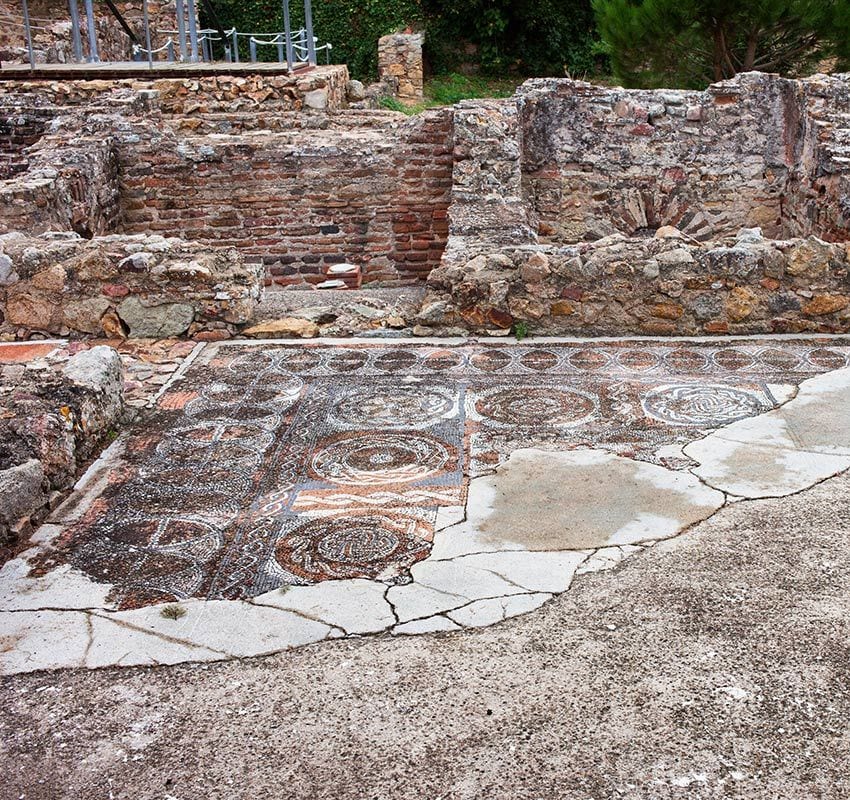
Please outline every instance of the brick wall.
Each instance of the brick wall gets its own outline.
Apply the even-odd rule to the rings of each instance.
[[[119,216],[118,167],[113,139],[109,135],[87,136],[53,134],[44,136],[27,151],[28,169],[0,183],[0,233],[21,232],[35,234],[51,231],[73,231],[86,238],[115,231]]]
[[[6,180],[26,170],[29,165],[29,159],[25,149],[40,139],[52,114],[31,110],[0,111],[0,180]]]
[[[452,168],[451,115],[445,111],[433,111],[399,123],[398,115],[387,115],[381,123],[365,129],[338,127],[224,136],[182,136],[160,125],[138,128],[118,142],[121,177],[122,223],[125,232],[177,232],[184,238],[218,247],[231,246],[266,265],[268,282],[278,285],[322,282],[324,267],[345,261],[361,265],[366,282],[407,283],[423,279],[440,260],[447,235],[447,211],[451,194]]]

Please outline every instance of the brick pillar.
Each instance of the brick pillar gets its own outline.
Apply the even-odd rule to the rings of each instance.
[[[411,105],[421,102],[423,98],[423,81],[422,48],[424,38],[422,34],[395,34],[381,37],[378,42],[378,71],[379,81],[393,86],[395,94],[400,102]]]

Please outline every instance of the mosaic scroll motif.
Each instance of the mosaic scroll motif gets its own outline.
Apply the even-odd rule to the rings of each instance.
[[[396,583],[408,581],[410,567],[429,553],[439,508],[462,509],[469,477],[491,470],[518,447],[601,447],[622,455],[679,467],[667,446],[687,443],[714,427],[763,412],[776,404],[769,384],[794,383],[819,372],[847,366],[848,347],[814,344],[683,345],[674,342],[649,346],[518,345],[437,347],[431,345],[346,347],[320,345],[212,346],[161,399],[159,409],[131,433],[121,465],[83,519],[65,534],[64,557],[98,581],[113,584],[117,605],[131,607],[189,597],[220,598],[250,597],[280,586],[357,577]]]

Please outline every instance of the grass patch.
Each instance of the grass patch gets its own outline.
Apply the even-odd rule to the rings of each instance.
[[[502,98],[511,96],[522,79],[498,79],[463,75],[456,73],[452,73],[445,75],[435,76],[424,86],[425,98],[434,105],[452,105],[465,99]]]
[[[394,97],[383,97],[378,104],[383,108],[409,115],[415,115],[426,109],[431,108],[452,105],[466,99],[503,98],[511,96],[522,79],[490,79],[477,76],[467,76],[456,73],[435,76],[424,85],[424,99],[422,103],[407,106]]]

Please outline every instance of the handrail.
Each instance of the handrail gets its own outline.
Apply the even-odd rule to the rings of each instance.
[[[256,32],[240,31],[233,27],[198,28],[196,0],[175,0],[178,30],[157,29],[157,33],[168,37],[160,47],[154,48],[151,43],[151,30],[147,10],[147,0],[143,0],[144,47],[139,41],[119,13],[112,11],[131,43],[130,51],[136,61],[146,57],[152,67],[154,56],[165,53],[168,61],[215,61],[213,45],[217,42],[223,46],[225,60],[239,62],[239,44],[247,39],[252,62],[257,62],[257,47],[277,47],[279,61],[291,67],[297,63],[315,64],[318,51],[325,51],[327,64],[330,62],[331,43],[318,45],[318,38],[313,35],[311,0],[304,0],[304,27],[291,32],[289,25],[289,0],[281,0],[285,30],[278,32]],[[83,61],[83,35],[88,39],[88,61],[98,62],[97,29],[92,0],[67,0],[70,12],[73,59]],[[0,14],[0,24],[24,29],[31,67],[35,68],[32,33],[36,31],[51,31],[54,25],[62,20],[39,17],[29,17],[27,0],[21,0],[24,21],[8,13]],[[85,7],[85,18],[81,20],[78,5],[81,1]],[[208,10],[208,0],[197,0]],[[179,44],[179,58],[174,51]],[[220,25],[213,14],[214,25]],[[115,5],[107,0],[110,7]]]

